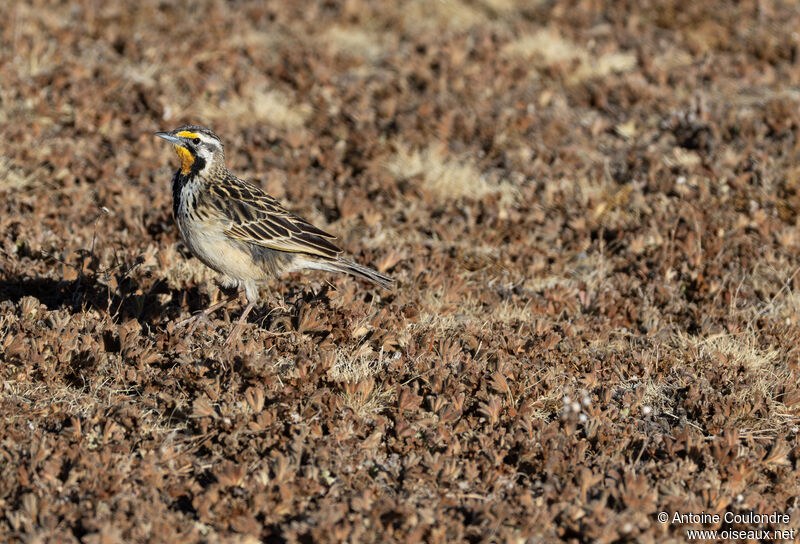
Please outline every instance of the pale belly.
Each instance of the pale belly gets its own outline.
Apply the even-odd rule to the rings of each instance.
[[[241,282],[254,281],[261,281],[269,279],[269,272],[267,268],[254,261],[248,248],[243,244],[238,244],[228,239],[224,234],[221,227],[211,228],[206,224],[203,229],[196,228],[189,221],[183,220],[178,222],[180,232],[184,241],[190,250],[198,259],[211,268],[223,275]]]

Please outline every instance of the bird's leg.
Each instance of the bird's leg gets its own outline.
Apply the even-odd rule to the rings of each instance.
[[[244,288],[246,299],[248,303],[237,323],[226,339],[224,344],[227,348],[237,336],[246,321],[247,317],[252,310],[259,299],[258,289],[256,283],[251,281],[248,281],[241,284]]]
[[[227,305],[237,299],[239,295],[237,288],[232,295],[221,301],[210,305],[200,312],[176,323],[176,327],[180,327],[190,325],[192,329],[196,326],[199,321],[206,321],[208,315],[219,308]]]
[[[229,346],[233,340],[237,337],[241,328],[246,321],[247,316],[254,307],[256,303],[255,300],[248,303],[242,314],[240,318],[228,336],[224,343],[225,346]]]

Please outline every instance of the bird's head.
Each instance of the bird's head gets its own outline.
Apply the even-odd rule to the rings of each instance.
[[[183,126],[169,132],[158,132],[154,134],[173,144],[174,149],[181,162],[181,173],[185,175],[196,174],[211,170],[224,164],[223,146],[218,136],[212,130],[199,126]]]

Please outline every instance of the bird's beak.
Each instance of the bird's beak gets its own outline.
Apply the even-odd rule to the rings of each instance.
[[[182,142],[180,138],[174,136],[167,132],[156,132],[155,135],[167,141],[176,145],[182,145]]]

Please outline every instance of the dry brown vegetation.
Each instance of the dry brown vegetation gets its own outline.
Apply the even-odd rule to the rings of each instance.
[[[687,527],[656,522],[657,512],[787,511],[798,528],[800,390],[797,340],[800,335],[799,13],[791,1],[522,2],[510,0],[286,2],[109,2],[6,2],[0,32],[0,400],[0,541],[37,542],[471,541],[681,542]],[[206,269],[185,252],[172,219],[169,181],[177,160],[152,133],[189,123],[210,125],[224,138],[229,166],[330,231],[355,258],[399,278],[399,288],[388,295],[351,278],[309,272],[274,280],[235,346],[221,347],[242,306],[233,305],[190,332],[173,324],[223,295]]]

